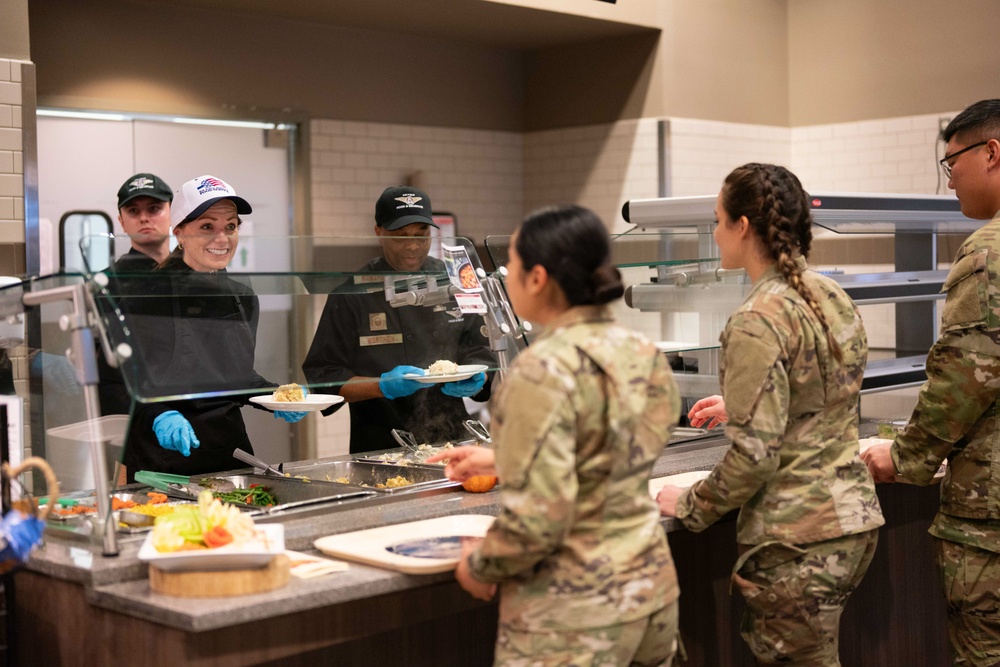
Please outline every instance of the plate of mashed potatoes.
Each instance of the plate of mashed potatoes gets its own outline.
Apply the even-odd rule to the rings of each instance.
[[[293,411],[298,412],[321,411],[345,400],[342,396],[334,394],[320,394],[306,393],[300,385],[294,383],[280,386],[271,394],[251,397],[249,401],[273,411]]]
[[[447,360],[438,360],[425,370],[425,375],[411,374],[405,374],[404,378],[427,384],[461,381],[472,377],[477,374],[488,370],[488,366],[483,364],[473,364],[459,365]]]

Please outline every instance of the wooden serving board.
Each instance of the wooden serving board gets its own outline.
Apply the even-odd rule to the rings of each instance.
[[[278,554],[264,568],[221,571],[196,571],[166,572],[153,565],[149,567],[150,587],[154,592],[181,597],[221,597],[260,593],[280,588],[288,583],[290,575],[290,562],[288,557],[283,554]]]

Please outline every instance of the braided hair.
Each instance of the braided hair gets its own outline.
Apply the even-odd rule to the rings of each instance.
[[[808,196],[797,177],[784,167],[770,164],[749,163],[735,169],[725,179],[722,192],[722,206],[732,221],[746,215],[753,231],[762,242],[767,257],[774,261],[778,269],[790,286],[802,297],[821,323],[834,358],[842,362],[843,354],[813,293],[803,281],[801,269],[795,258],[798,253],[807,258],[812,240],[812,220]]]
[[[563,291],[570,306],[607,304],[625,293],[620,272],[611,262],[610,237],[604,224],[596,214],[590,210],[576,205],[562,205],[543,208],[529,214],[519,227],[515,247],[526,271],[537,265],[542,265]]]

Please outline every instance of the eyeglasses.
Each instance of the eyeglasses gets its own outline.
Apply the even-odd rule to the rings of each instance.
[[[953,165],[949,161],[972,149],[985,145],[990,142],[989,140],[976,143],[969,146],[944,157],[939,162],[947,178],[951,179]]]

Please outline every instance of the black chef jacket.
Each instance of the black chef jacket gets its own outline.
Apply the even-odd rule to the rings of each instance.
[[[149,402],[165,396],[253,388],[272,388],[277,386],[254,372],[255,344],[260,302],[250,288],[222,272],[196,273],[179,259],[171,259],[164,268],[153,272],[135,284],[137,291],[120,299],[121,307],[130,330],[133,355],[123,372],[137,396],[123,458],[131,482],[136,471],[147,470],[187,475],[234,469],[236,465],[232,454],[237,448],[253,452],[240,411],[248,396],[230,396]],[[180,412],[191,424],[201,445],[188,456],[160,447],[152,427],[155,418],[171,409]]]
[[[303,364],[303,371],[309,383],[342,383],[355,376],[376,377],[400,364],[426,368],[438,360],[450,360],[460,364],[496,365],[487,340],[480,331],[484,320],[479,315],[461,314],[453,300],[446,304],[447,311],[435,311],[434,307],[415,306],[391,307],[385,300],[384,289],[366,293],[333,292],[329,295],[310,349]],[[349,403],[351,430],[350,452],[358,453],[398,447],[389,431],[394,428],[411,431],[419,442],[433,443],[461,438],[464,433],[462,421],[469,418],[462,399],[442,394],[441,385],[431,384],[409,396],[391,400],[382,397]],[[371,260],[361,272],[397,273],[383,257]],[[444,263],[428,256],[421,268],[422,272],[445,272]],[[474,399],[482,401],[490,397],[490,381]],[[325,416],[338,409],[339,405],[324,411]],[[340,393],[339,384],[330,390]]]
[[[112,301],[116,302],[122,292],[131,289],[138,295],[143,278],[129,274],[144,274],[155,269],[158,264],[156,260],[132,247],[129,251],[117,259],[106,271],[109,275],[109,291]],[[98,344],[97,359],[99,381],[98,392],[101,415],[118,414],[129,414],[131,407],[131,398],[125,385],[120,370],[107,365],[103,351]],[[110,314],[110,309],[102,307],[106,314]],[[132,286],[122,284],[140,281]],[[97,297],[100,304],[102,297]],[[107,306],[107,299],[102,302]]]

